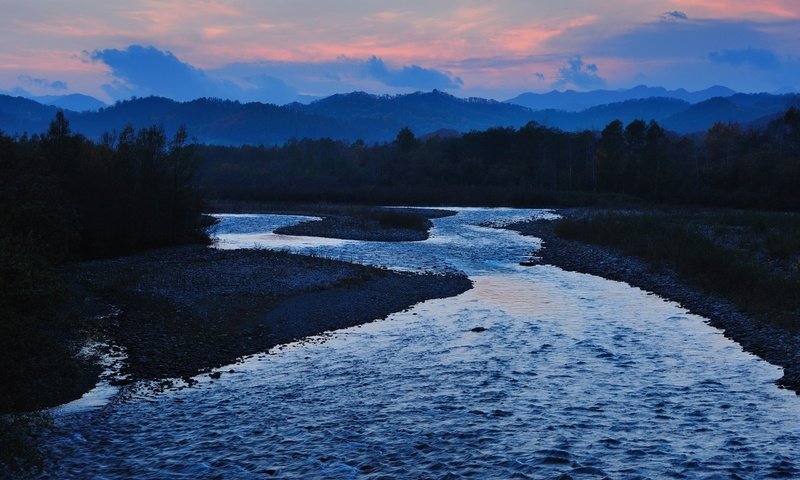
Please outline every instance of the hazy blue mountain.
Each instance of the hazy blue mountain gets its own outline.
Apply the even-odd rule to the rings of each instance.
[[[10,91],[0,90],[0,95],[8,95],[14,97],[20,97],[35,101],[41,104],[54,106],[61,109],[81,112],[82,111],[94,111],[109,105],[94,97],[82,94],[51,95],[37,96],[21,88],[18,87]]]
[[[593,107],[579,112],[572,112],[552,109],[533,112],[532,117],[535,121],[543,125],[567,131],[594,130],[601,130],[613,120],[620,120],[626,124],[638,118],[647,121],[654,120],[658,121],[684,111],[692,105],[688,102],[678,99],[657,97],[653,98],[632,100]]]
[[[738,94],[726,97],[717,97],[693,104],[685,100],[660,97],[631,100],[592,107],[578,112],[551,110],[532,111],[526,107],[482,99],[462,99],[437,91],[394,96],[377,96],[359,92],[331,96],[305,105],[298,103],[281,106],[258,103],[244,103],[207,98],[184,102],[158,97],[132,99],[94,111],[77,112],[64,110],[73,130],[96,140],[105,132],[120,132],[127,124],[139,128],[160,124],[170,136],[183,124],[199,142],[224,145],[261,144],[268,145],[281,144],[291,139],[328,137],[341,140],[375,142],[393,140],[400,129],[407,126],[420,138],[437,131],[436,136],[451,136],[474,130],[483,130],[494,127],[519,127],[531,121],[567,131],[600,130],[616,118],[627,124],[636,119],[655,120],[667,128],[683,134],[706,130],[716,122],[738,122],[745,126],[761,124],[800,102],[800,95]],[[59,109],[24,98],[0,95],[0,129],[7,133],[43,133]]]
[[[328,137],[351,141],[362,139],[368,142],[393,140],[400,129],[407,126],[420,136],[440,130],[471,131],[500,126],[520,127],[532,119],[531,112],[526,108],[483,99],[460,99],[441,92],[435,92],[393,96],[375,96],[360,92],[332,96],[304,105],[297,103],[281,106],[258,103],[243,103],[213,99],[200,99],[188,102],[180,102],[160,97],[139,98],[121,102],[94,112],[65,112],[74,130],[96,139],[106,131],[119,131],[129,124],[137,128],[160,124],[170,135],[181,125],[186,125],[190,134],[202,142],[221,144],[279,144],[291,139]],[[3,104],[9,104],[8,116],[0,120],[0,128],[10,133],[23,131],[40,132],[45,129],[57,110],[34,103],[24,105],[11,101],[12,97],[0,96],[0,112]]]
[[[0,131],[10,134],[19,133],[43,133],[59,109],[55,107],[44,105],[29,99],[17,96],[0,95]]]
[[[31,97],[30,98],[45,105],[51,105],[66,110],[70,110],[79,112],[88,111],[95,111],[108,106],[107,104],[91,96],[80,94],[69,94],[67,95],[58,95]]]
[[[718,122],[739,123],[746,126],[762,118],[778,114],[783,112],[792,106],[800,107],[800,95],[795,94],[783,95],[757,94],[738,94],[724,98],[717,97],[691,106],[684,111],[676,113],[661,120],[660,123],[666,128],[682,133],[688,133],[706,130]]]
[[[532,120],[531,112],[527,108],[490,100],[473,98],[461,99],[440,91],[435,90],[431,92],[419,92],[405,95],[389,96],[377,96],[362,92],[334,95],[304,106],[294,104],[298,110],[335,118],[350,125],[358,125],[364,140],[392,139],[400,129],[407,126],[419,135],[445,129],[461,131],[484,130],[492,127],[521,126]]]
[[[349,139],[354,135],[350,129],[337,120],[270,104],[248,103],[206,98],[185,102],[180,102],[160,97],[147,97],[118,103],[101,111],[67,115],[75,130],[96,138],[105,131],[114,130],[119,131],[128,124],[138,128],[154,125],[162,126],[168,134],[172,134],[182,125],[186,126],[189,133],[199,141],[207,143],[232,145],[251,144],[281,144],[292,138],[319,138],[329,136],[333,138]]]
[[[524,93],[507,101],[507,103],[524,106],[536,110],[545,110],[549,109],[576,112],[597,106],[633,100],[657,97],[678,99],[690,103],[698,103],[716,97],[726,97],[737,93],[727,87],[715,86],[700,91],[690,92],[684,89],[668,90],[662,87],[651,87],[640,85],[630,89],[612,90],[598,90],[579,92],[571,90],[563,91],[553,91],[539,94],[535,93]]]
[[[543,125],[568,131],[591,130],[600,130],[612,120],[618,119],[627,124],[634,119],[654,120],[666,128],[683,134],[704,131],[718,122],[739,123],[744,127],[764,126],[769,120],[781,114],[791,106],[797,106],[800,102],[800,95],[739,94],[726,97],[716,97],[694,104],[682,100],[667,98],[652,98],[640,100],[633,100],[594,107],[578,112],[571,112],[551,109],[533,112],[533,119]]]

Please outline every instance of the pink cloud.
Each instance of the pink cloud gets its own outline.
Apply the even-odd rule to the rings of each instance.
[[[216,20],[223,18],[242,18],[246,16],[245,12],[236,9],[232,5],[215,0],[196,0],[192,1],[186,0],[169,1],[163,0],[148,0],[143,2],[141,7],[121,12],[121,16],[144,24],[151,33],[166,34],[176,29],[201,29],[204,22]]]
[[[27,30],[44,34],[55,37],[82,37],[86,38],[101,37],[109,37],[121,34],[118,28],[113,27],[101,19],[92,17],[80,16],[64,16],[44,22],[19,22],[21,27]]]
[[[598,20],[596,16],[586,16],[574,19],[562,19],[557,22],[536,22],[512,28],[502,30],[495,38],[495,45],[501,50],[516,53],[531,53],[538,52],[541,48],[543,42],[562,33],[571,28],[575,28],[593,23]]]
[[[766,16],[785,18],[800,18],[800,3],[796,0],[672,0],[676,8],[686,11],[690,17],[737,18],[762,18]]]

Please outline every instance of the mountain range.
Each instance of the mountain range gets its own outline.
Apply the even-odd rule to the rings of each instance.
[[[105,132],[120,131],[129,124],[137,128],[160,124],[169,135],[185,124],[192,137],[203,143],[229,145],[258,144],[270,145],[281,144],[291,139],[328,137],[341,140],[375,142],[393,140],[400,129],[407,127],[420,136],[438,132],[465,132],[496,127],[520,127],[531,121],[567,131],[600,130],[616,118],[627,124],[634,119],[656,120],[666,128],[683,134],[706,130],[717,122],[737,122],[745,126],[763,124],[792,106],[800,106],[800,95],[744,94],[738,93],[713,97],[693,103],[685,99],[659,96],[613,102],[576,111],[561,109],[536,110],[520,105],[477,98],[463,99],[435,90],[395,96],[379,96],[358,92],[335,95],[306,104],[294,103],[282,106],[254,102],[248,103],[206,98],[185,102],[158,97],[132,99],[93,111],[64,110],[73,130],[96,140]],[[0,130],[8,133],[43,133],[60,108],[20,97],[0,95]],[[598,99],[607,93],[598,93]]]
[[[582,92],[572,90],[560,91],[555,90],[547,93],[524,93],[506,101],[509,103],[524,106],[534,110],[561,110],[571,112],[577,112],[593,107],[632,100],[638,100],[652,98],[671,98],[694,104],[716,97],[727,97],[738,93],[724,86],[715,86],[699,91],[691,92],[684,89],[668,90],[662,87],[652,87],[640,85],[630,89],[610,90],[597,90]]]
[[[94,97],[77,93],[61,95],[51,95],[37,96],[33,95],[21,88],[17,88],[11,91],[0,90],[0,95],[5,95],[29,99],[41,104],[46,105],[54,106],[61,109],[79,112],[90,111],[96,111],[109,105]]]

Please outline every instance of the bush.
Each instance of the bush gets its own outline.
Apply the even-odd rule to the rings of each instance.
[[[413,213],[389,210],[382,210],[372,215],[372,218],[378,221],[383,228],[393,228],[420,231],[426,231],[431,227],[431,222],[425,217],[421,215]]]

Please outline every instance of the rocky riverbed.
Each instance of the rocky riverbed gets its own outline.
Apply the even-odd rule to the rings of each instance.
[[[784,368],[784,377],[777,383],[800,394],[800,335],[780,328],[757,321],[744,313],[730,300],[691,287],[680,280],[675,272],[662,266],[657,267],[638,259],[608,248],[562,238],[555,233],[552,221],[538,220],[513,224],[503,227],[543,239],[543,248],[535,254],[540,258],[534,260],[568,270],[591,274],[627,283],[679,303],[694,313],[709,319],[712,325],[724,331],[725,335],[738,343],[747,351]],[[593,214],[593,212],[581,209],[567,209],[557,212],[567,217]]]
[[[197,246],[185,246],[152,251],[139,255],[72,265],[68,273],[85,300],[82,307],[85,315],[91,319],[88,329],[122,347],[128,355],[123,372],[127,376],[126,383],[141,379],[187,378],[212,368],[235,362],[240,357],[268,350],[273,346],[312,335],[376,320],[425,300],[456,295],[472,287],[466,276],[404,273],[332,260],[265,250],[242,250],[226,251]]]

